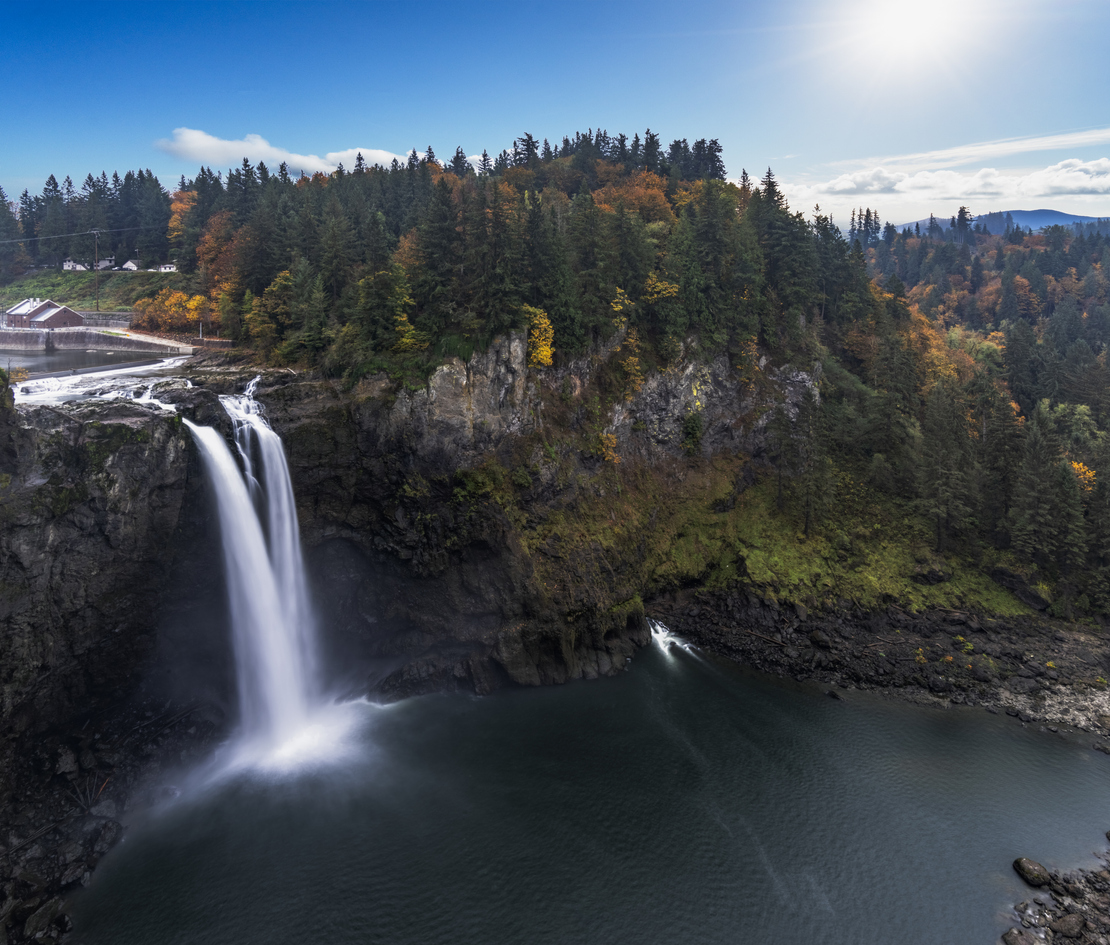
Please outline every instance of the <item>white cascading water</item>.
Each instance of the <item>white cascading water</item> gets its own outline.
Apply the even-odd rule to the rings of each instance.
[[[680,649],[692,655],[697,655],[693,646],[673,633],[664,625],[657,621],[649,619],[648,625],[654,644],[670,659],[674,658],[673,648]]]
[[[315,628],[303,569],[298,524],[289,474],[281,440],[268,426],[253,395],[257,378],[243,395],[220,398],[234,424],[236,442],[244,468],[243,472],[217,430],[189,423],[213,483],[218,508],[236,660],[243,742],[255,749],[272,750],[296,741],[308,729],[310,710],[316,697]]]

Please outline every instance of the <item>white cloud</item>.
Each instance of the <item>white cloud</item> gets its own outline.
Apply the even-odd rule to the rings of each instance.
[[[896,192],[898,185],[906,180],[908,175],[903,172],[891,172],[881,166],[870,170],[841,175],[814,190],[815,193],[829,193],[841,195],[854,195],[889,193]]]
[[[1026,186],[1046,196],[1065,195],[1110,195],[1110,159],[1103,158],[1086,162],[1076,159],[1065,160],[1042,171],[1031,174],[1026,180]]]
[[[829,180],[817,182],[779,182],[792,205],[799,207],[812,206],[816,201],[840,217],[858,204],[878,205],[887,219],[910,219],[934,211],[947,213],[962,203],[985,211],[984,204],[1000,209],[1018,209],[1031,202],[1043,201],[1057,209],[1107,216],[1110,212],[1110,158],[1092,160],[1068,159],[1044,168],[1002,172],[988,166],[971,172],[943,169],[910,171],[884,166],[842,174]]]
[[[341,162],[348,170],[354,165],[357,154],[361,152],[367,165],[380,164],[387,167],[395,158],[404,163],[406,156],[375,148],[354,148],[328,153],[323,156],[297,154],[276,146],[257,134],[248,134],[238,140],[221,139],[200,130],[181,127],[173,130],[173,139],[161,139],[155,142],[156,147],[173,156],[202,164],[225,168],[238,165],[245,157],[253,163],[263,161],[274,169],[284,161],[292,172],[333,172]]]

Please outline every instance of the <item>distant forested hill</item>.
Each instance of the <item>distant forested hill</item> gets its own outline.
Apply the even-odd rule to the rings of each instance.
[[[1054,225],[1073,226],[1077,224],[1093,226],[1105,234],[1110,231],[1110,217],[1106,218],[1086,216],[1048,209],[1020,210],[995,211],[978,215],[975,220],[991,234],[1000,235],[1017,226],[1036,232],[1043,228]],[[925,229],[929,226],[930,218],[920,220],[898,226],[897,229]]]

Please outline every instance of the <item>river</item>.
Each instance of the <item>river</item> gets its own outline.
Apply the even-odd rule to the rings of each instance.
[[[1011,860],[1026,854],[1054,869],[1091,865],[1110,820],[1110,758],[980,709],[925,709],[854,691],[838,702],[814,687],[764,677],[657,640],[620,677],[544,689],[506,690],[484,698],[455,694],[421,697],[384,707],[359,702],[343,709],[355,728],[327,759],[286,771],[258,770],[181,781],[182,795],[162,810],[134,821],[122,845],[107,857],[73,903],[80,942],[90,945],[223,945],[505,943],[708,943],[992,945],[1007,926],[1008,907],[1033,893],[1012,873]]]
[[[7,369],[23,368],[32,374],[66,371],[139,361],[166,356],[155,353],[131,350],[127,351],[83,350],[56,349],[51,351],[0,348],[0,368]]]

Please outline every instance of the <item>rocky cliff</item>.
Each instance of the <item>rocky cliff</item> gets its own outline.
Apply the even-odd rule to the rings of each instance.
[[[598,504],[628,476],[661,480],[715,457],[722,461],[712,473],[731,477],[747,458],[761,452],[770,407],[780,402],[790,410],[815,383],[811,374],[767,370],[758,385],[742,386],[725,357],[706,363],[686,363],[652,375],[637,392],[605,390],[606,349],[561,371],[529,371],[524,337],[514,334],[464,362],[452,358],[435,372],[424,389],[396,391],[386,377],[372,378],[345,393],[332,384],[279,372],[265,374],[257,394],[287,445],[303,532],[341,662],[350,667],[353,656],[377,660],[369,671],[382,690],[399,695],[432,688],[464,686],[483,692],[507,682],[532,685],[617,673],[647,636],[642,595],[666,577],[654,574],[661,562],[645,559],[643,544],[616,543],[567,526],[576,517],[596,518]],[[217,388],[229,383],[225,375],[199,371],[195,380]],[[697,417],[698,436],[690,438],[690,417]]]
[[[79,711],[94,692],[112,693],[128,681],[144,654],[153,647],[157,604],[173,558],[175,535],[191,480],[189,439],[177,418],[123,402],[59,408],[42,406],[0,412],[0,712],[0,725],[15,732],[45,727]]]
[[[462,685],[483,693],[506,683],[539,684],[617,672],[646,637],[643,596],[697,576],[667,563],[662,549],[627,540],[637,529],[657,526],[661,509],[649,493],[634,501],[627,491],[700,488],[706,476],[733,479],[747,457],[759,453],[770,405],[796,403],[814,380],[804,373],[765,371],[759,384],[742,385],[725,358],[654,372],[638,390],[619,391],[605,373],[620,339],[564,370],[530,371],[523,336],[510,335],[465,362],[451,358],[418,390],[399,388],[385,377],[367,379],[354,389],[286,371],[265,373],[257,395],[287,447],[306,546],[329,633],[333,665],[355,689],[371,686],[395,694]],[[137,402],[91,402],[0,411],[0,729],[13,735],[49,727],[127,692],[158,650],[189,660],[198,646],[173,643],[165,627],[182,623],[180,594],[170,602],[166,590],[197,565],[199,535],[214,538],[194,447],[179,418]],[[192,366],[193,390],[172,384],[158,395],[198,421],[228,427],[215,394],[240,389],[253,374],[216,357]]]

